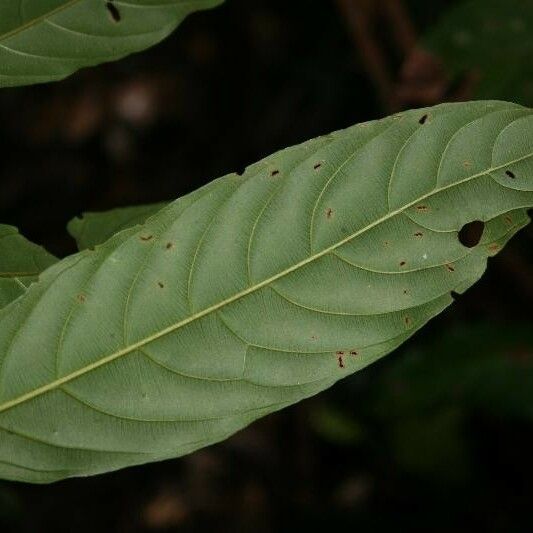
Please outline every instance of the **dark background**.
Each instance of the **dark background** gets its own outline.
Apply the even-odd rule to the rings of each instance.
[[[0,532],[124,532],[195,531],[267,532],[356,528],[361,531],[532,531],[533,428],[532,230],[528,227],[490,264],[486,276],[454,305],[392,355],[319,396],[260,421],[225,442],[178,460],[138,467],[88,479],[76,479],[41,487],[0,481]],[[168,40],[149,50],[119,62],[85,70],[60,83],[0,92],[0,219],[61,257],[76,250],[64,228],[68,220],[81,212],[172,199],[193,190],[220,175],[239,170],[274,151],[325,133],[405,108],[480,97],[509,98],[513,95],[482,83],[491,78],[491,61],[461,54],[461,66],[447,54],[469,29],[450,27],[451,45],[431,34],[458,2],[415,0],[229,0],[221,8],[191,16]],[[508,46],[521,50],[527,42],[507,30],[520,20],[531,40],[531,18],[510,11],[510,27],[500,15],[484,23],[480,44],[501,31]],[[533,104],[533,80],[520,68],[523,78],[514,83],[517,102]],[[463,23],[479,29],[489,10],[476,14],[474,9]],[[505,57],[505,62],[520,61],[519,54]]]

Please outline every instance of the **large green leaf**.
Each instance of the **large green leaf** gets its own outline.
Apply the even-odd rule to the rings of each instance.
[[[77,217],[71,220],[68,225],[68,231],[75,240],[80,250],[91,248],[104,242],[120,231],[127,229],[135,225],[143,224],[148,218],[156,213],[169,203],[157,203],[130,207],[119,208],[103,212],[92,212],[84,213],[81,217]]]
[[[24,293],[29,285],[37,280],[39,273],[56,261],[54,257],[42,248],[30,242],[20,235],[17,229],[11,226],[0,225],[0,309]]]
[[[104,0],[8,0],[0,3],[0,87],[23,85],[58,80],[66,77],[80,68],[118,59],[156,44],[171,33],[189,13],[219,5],[223,0]]]
[[[124,230],[104,244],[65,259],[47,270],[26,294],[0,312],[0,475],[6,478],[38,482],[107,471],[134,464],[178,456],[225,438],[259,417],[314,394],[390,352],[453,301],[452,291],[463,292],[482,275],[487,262],[528,219],[525,209],[533,204],[533,113],[527,108],[500,102],[478,102],[411,111],[321,137],[276,154],[248,168],[244,174],[226,176],[164,208],[143,225]],[[464,225],[477,220],[486,224],[478,245],[466,248],[459,240]]]
[[[478,98],[500,98],[511,99],[529,105],[533,105],[533,65],[530,59],[533,54],[533,2],[529,0],[467,0],[460,3],[449,10],[441,19],[436,26],[430,29],[424,39],[425,45],[443,59],[450,73],[456,77],[472,72],[476,78],[475,93]]]

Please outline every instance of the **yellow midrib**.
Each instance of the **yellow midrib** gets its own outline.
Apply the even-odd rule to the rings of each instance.
[[[58,13],[71,7],[75,4],[80,2],[83,0],[68,0],[65,4],[49,11],[33,19],[32,19],[18,27],[4,34],[0,35],[0,42],[4,41],[23,32],[24,31],[42,22],[46,19]]]
[[[406,205],[391,212],[356,232],[285,270],[273,276],[195,314],[133,344],[52,382],[6,402],[0,405],[0,413],[55,389],[96,369],[133,352],[175,331],[252,293],[265,287],[283,277],[324,256],[378,225],[429,198],[444,191],[463,184],[496,171],[510,166],[533,157],[533,152],[527,155],[499,166],[493,167],[448,185],[432,191],[420,197]]]

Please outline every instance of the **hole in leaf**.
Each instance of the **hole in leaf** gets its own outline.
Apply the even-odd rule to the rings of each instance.
[[[398,264],[400,264],[401,267],[402,265],[402,267],[406,265],[406,261],[402,261]]]
[[[484,231],[485,223],[477,220],[472,222],[465,224],[461,229],[458,234],[458,239],[462,245],[468,248],[472,248],[476,246],[480,241]]]
[[[424,125],[427,121],[429,116],[430,115],[426,114],[419,119],[419,123],[422,125]]]
[[[115,23],[117,23],[121,21],[121,15],[119,10],[115,4],[111,1],[107,1],[106,3],[106,7],[112,19]]]
[[[505,173],[507,176],[513,179],[517,178],[516,177],[516,176],[512,171],[508,170]]]
[[[454,301],[458,300],[459,299],[461,295],[457,292],[452,290],[450,294]]]
[[[317,170],[321,168],[322,164],[323,163],[319,162],[315,164],[313,168],[315,169],[313,170]]]
[[[274,177],[280,174],[280,171],[278,170],[273,170],[271,173],[271,177]]]

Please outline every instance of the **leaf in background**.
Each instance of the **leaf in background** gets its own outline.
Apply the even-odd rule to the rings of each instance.
[[[68,230],[71,236],[76,240],[79,250],[83,250],[101,244],[106,241],[118,232],[136,225],[143,224],[148,218],[156,213],[169,203],[161,203],[113,209],[105,212],[85,213],[80,217],[75,218],[68,223]]]
[[[473,102],[407,112],[319,138],[275,154],[248,168],[243,176],[228,175],[169,205],[139,227],[122,231],[100,247],[70,257],[45,271],[37,285],[0,312],[0,475],[6,478],[38,482],[103,472],[131,465],[178,456],[223,439],[260,417],[312,395],[390,352],[452,302],[452,291],[463,292],[483,275],[487,262],[528,219],[525,208],[533,205],[533,115],[531,110],[503,102]],[[486,222],[480,242],[464,244],[464,226],[477,220]]]
[[[475,86],[475,97],[480,98],[498,98],[514,100],[529,105],[533,105],[533,65],[531,61],[533,54],[533,3],[529,0],[469,0],[451,8],[441,19],[435,27],[431,28],[424,38],[425,46],[442,59],[452,76],[458,77],[471,72],[478,80]]]
[[[58,260],[42,248],[30,242],[20,235],[17,229],[11,226],[0,225],[0,308],[2,308],[25,292],[28,286],[37,280],[39,273]]]
[[[63,79],[81,68],[119,59],[127,55],[154,45],[166,37],[192,12],[218,6],[223,0],[123,0],[11,0],[0,3],[0,87],[25,85]]]

